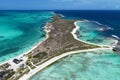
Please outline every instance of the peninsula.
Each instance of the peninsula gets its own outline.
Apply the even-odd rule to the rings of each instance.
[[[60,15],[58,14],[52,18],[52,21],[48,22],[45,27],[47,38],[42,42],[38,44],[32,49],[26,53],[5,63],[0,66],[0,80],[25,80],[29,77],[33,75],[38,71],[43,69],[49,65],[53,63],[59,59],[63,58],[64,57],[72,54],[75,53],[89,51],[105,49],[111,49],[111,47],[107,46],[102,46],[85,42],[80,40],[76,39],[76,34],[77,36],[76,29],[77,29],[75,23],[78,20],[69,20],[65,19]]]

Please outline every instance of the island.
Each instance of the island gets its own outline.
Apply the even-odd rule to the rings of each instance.
[[[72,55],[73,53],[77,53],[81,52],[97,50],[106,49],[111,49],[111,47],[109,46],[99,45],[91,43],[83,42],[85,41],[79,40],[77,38],[77,29],[76,22],[79,20],[72,20],[64,19],[61,15],[57,14],[56,16],[52,17],[52,20],[50,22],[46,23],[45,29],[47,38],[43,41],[39,43],[33,48],[29,51],[22,55],[21,55],[18,57],[8,61],[5,63],[0,65],[0,80],[25,80],[32,76],[34,74],[38,71],[42,70],[43,69],[53,63],[59,59],[60,59],[69,55]],[[32,39],[32,36],[31,37]]]

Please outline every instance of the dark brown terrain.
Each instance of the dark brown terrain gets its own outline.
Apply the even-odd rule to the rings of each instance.
[[[100,47],[98,46],[85,43],[82,42],[75,39],[74,38],[72,34],[71,33],[76,26],[74,24],[76,20],[67,20],[62,18],[61,15],[55,15],[57,16],[53,17],[52,21],[46,24],[46,29],[51,31],[47,33],[49,36],[49,38],[48,38],[39,45],[34,51],[29,54],[29,57],[32,58],[32,62],[36,64],[37,63],[41,61],[41,60],[47,58],[45,57],[49,57],[49,58],[54,56],[57,55],[67,52],[78,50],[89,49]]]

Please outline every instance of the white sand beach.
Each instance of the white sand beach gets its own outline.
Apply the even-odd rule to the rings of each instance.
[[[74,28],[72,32],[71,32],[74,38],[79,41],[89,44],[96,45],[103,47],[104,46],[111,47],[112,49],[112,46],[104,45],[100,45],[93,43],[91,43],[78,39],[76,33],[75,35],[76,31],[81,27],[77,25],[77,22],[85,22],[83,21],[77,21],[73,24],[77,27],[75,28]],[[86,20],[85,19],[85,21],[86,21]],[[117,43],[117,42],[116,41],[116,43]]]

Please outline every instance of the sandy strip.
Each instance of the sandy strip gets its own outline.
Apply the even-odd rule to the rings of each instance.
[[[112,48],[111,46],[105,45],[101,45],[93,43],[88,42],[78,39],[76,33],[75,35],[76,31],[81,27],[77,25],[77,22],[85,22],[83,21],[77,21],[73,24],[77,27],[75,28],[74,28],[72,32],[71,32],[73,36],[75,39],[84,43],[93,45],[102,46],[100,47],[106,46]]]
[[[53,63],[60,59],[69,55],[70,55],[82,52],[86,52],[100,50],[111,50],[111,48],[95,48],[93,49],[81,50],[68,52],[55,57],[45,62],[36,68],[32,70],[27,74],[21,77],[19,80],[28,80],[31,76],[35,75],[35,74],[43,69]]]

